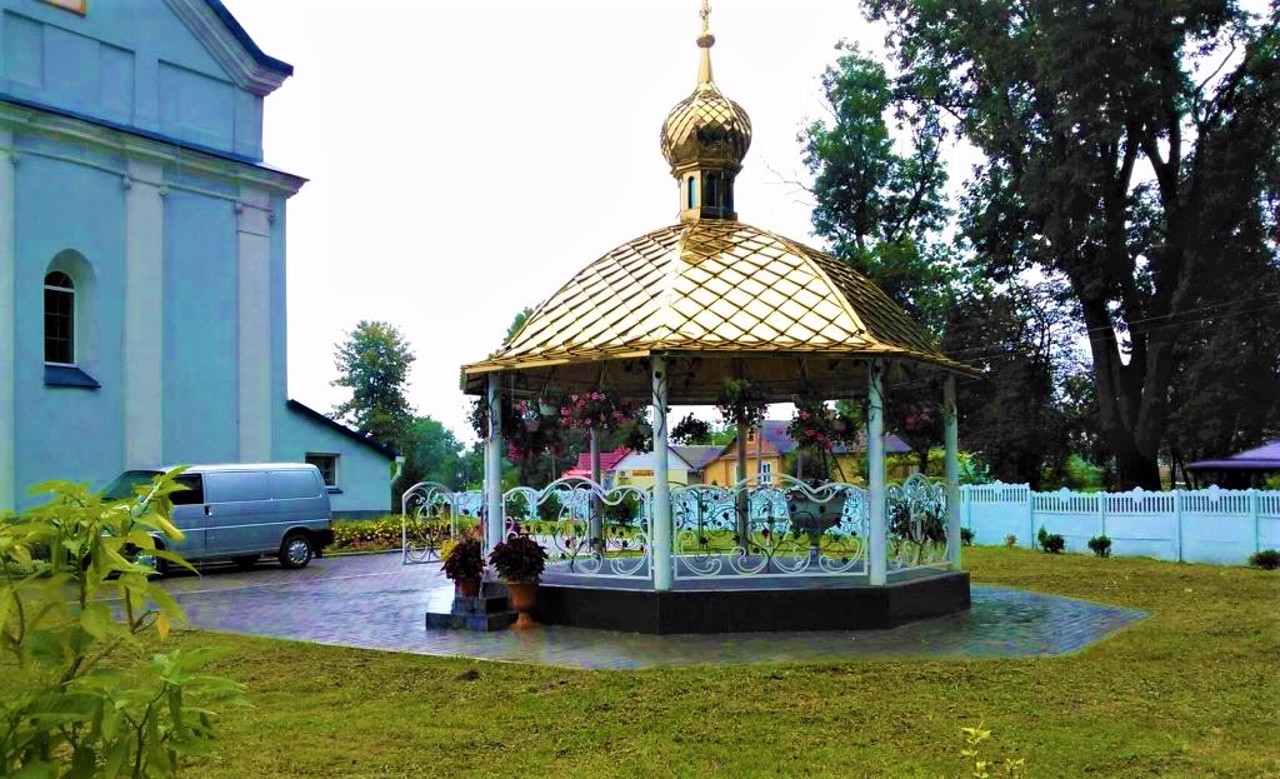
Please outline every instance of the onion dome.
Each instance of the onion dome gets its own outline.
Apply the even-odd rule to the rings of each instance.
[[[713,82],[710,53],[715,40],[709,29],[709,7],[703,2],[703,32],[697,41],[701,54],[698,82],[692,93],[673,108],[663,124],[660,141],[663,154],[671,168],[672,175],[680,182],[680,212],[682,221],[703,218],[736,219],[733,209],[733,183],[750,146],[752,135],[750,118],[741,106],[724,95]]]

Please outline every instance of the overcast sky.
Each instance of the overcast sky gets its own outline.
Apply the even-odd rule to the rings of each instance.
[[[417,356],[409,386],[410,403],[469,439],[458,369],[496,349],[516,311],[545,299],[582,267],[621,243],[677,220],[677,188],[659,151],[658,134],[665,115],[695,86],[699,0],[363,0],[357,4],[327,0],[223,0],[263,50],[296,66],[295,75],[266,100],[265,161],[311,180],[288,206],[289,395],[325,413],[345,396],[334,386],[333,346],[361,319],[385,320],[401,328]],[[713,0],[714,70],[718,86],[750,112],[754,141],[738,181],[736,204],[741,220],[799,239],[810,239],[810,201],[797,181],[805,181],[796,135],[808,120],[822,115],[819,77],[843,37],[878,52],[882,35],[861,18],[855,0]]]

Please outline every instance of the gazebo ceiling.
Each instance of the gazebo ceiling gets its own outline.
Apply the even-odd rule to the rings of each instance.
[[[804,381],[834,398],[862,394],[866,358],[880,357],[969,373],[940,352],[928,334],[874,284],[830,255],[735,220],[703,220],[665,227],[622,245],[587,266],[539,307],[505,346],[489,359],[463,367],[464,391],[482,394],[487,375],[497,370],[509,375],[503,385],[536,394],[555,394],[603,385],[635,397],[648,393],[649,373],[636,362],[656,353],[672,356],[671,403],[713,403],[725,378],[743,376],[769,387],[776,402],[789,400]]]

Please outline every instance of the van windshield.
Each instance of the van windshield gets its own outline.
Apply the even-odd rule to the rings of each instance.
[[[162,471],[142,470],[131,470],[123,473],[108,485],[103,494],[107,500],[121,500],[135,496],[134,487],[145,484],[149,484],[155,476],[161,475]]]

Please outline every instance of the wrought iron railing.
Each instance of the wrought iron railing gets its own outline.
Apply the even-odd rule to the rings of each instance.
[[[701,485],[675,486],[671,489],[674,571],[675,578],[704,579],[751,576],[766,577],[867,575],[870,535],[869,494],[862,486],[834,481],[814,485],[782,475],[777,483],[761,485],[746,481],[727,487]],[[630,486],[607,489],[585,478],[566,478],[539,489],[519,486],[503,494],[504,535],[529,534],[547,549],[551,572],[586,576],[643,579],[652,577],[652,489]],[[918,475],[885,490],[889,575],[948,565],[945,487]],[[413,486],[404,496],[403,540],[405,564],[438,560],[443,542],[469,532],[483,537],[483,495],[478,492],[452,492],[442,485],[427,482]]]

